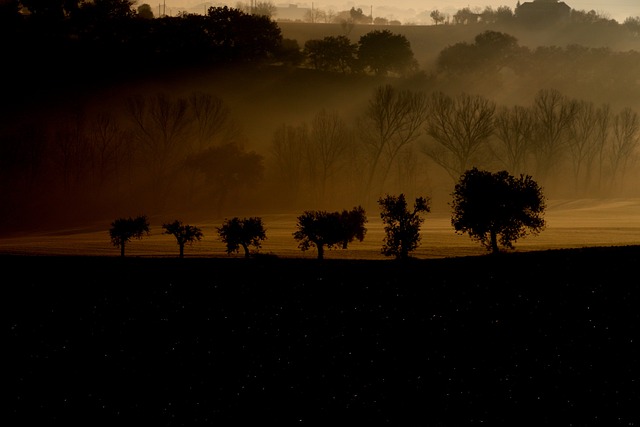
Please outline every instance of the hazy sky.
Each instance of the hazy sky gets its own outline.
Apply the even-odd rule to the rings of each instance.
[[[385,11],[398,11],[398,18],[406,13],[400,11],[408,11],[412,9],[415,14],[421,11],[437,9],[444,13],[451,13],[465,7],[484,9],[485,5],[495,8],[502,6],[507,6],[514,10],[518,0],[432,0],[329,0],[297,1],[293,0],[289,1],[271,0],[276,5],[296,4],[300,7],[313,7],[321,9],[348,10],[353,6],[365,10],[371,7],[381,9]],[[594,10],[601,14],[605,14],[621,23],[629,16],[640,16],[640,0],[566,0],[565,3],[573,9],[590,11]],[[168,14],[170,9],[181,10],[195,8],[204,10],[204,2],[200,0],[155,0],[148,3],[153,7],[161,2],[166,5]],[[234,0],[227,1],[213,0],[205,3],[217,5],[226,4],[230,6],[234,6],[239,2]],[[242,3],[251,3],[251,0],[241,0]],[[522,4],[527,0],[520,0]]]

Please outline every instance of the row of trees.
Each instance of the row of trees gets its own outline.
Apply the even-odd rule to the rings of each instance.
[[[517,6],[515,11],[508,6],[503,5],[496,8],[489,6],[482,8],[477,8],[465,7],[456,11],[453,15],[441,12],[437,9],[432,10],[429,14],[429,16],[435,25],[447,24],[456,25],[485,24],[511,24],[519,22],[523,24],[552,24],[557,23],[554,14],[550,13],[532,22],[525,17],[518,16],[517,11]],[[618,24],[618,22],[608,17],[606,13],[601,13],[594,10],[587,11],[583,10],[571,9],[567,22],[567,24]],[[629,16],[620,24],[636,34],[640,28],[640,16]]]
[[[453,213],[451,222],[456,232],[467,233],[494,254],[500,253],[499,243],[503,248],[514,249],[513,243],[526,235],[539,233],[545,226],[544,216],[545,200],[542,190],[530,176],[513,177],[505,171],[494,173],[473,168],[464,173],[456,185],[452,203]],[[297,218],[296,231],[292,234],[302,252],[316,247],[318,260],[324,259],[324,250],[338,247],[346,250],[353,240],[363,241],[367,231],[365,225],[367,221],[365,209],[358,205],[349,211],[306,211]],[[385,233],[381,254],[399,259],[408,259],[411,253],[418,248],[421,239],[420,229],[424,219],[422,215],[430,212],[430,199],[423,197],[417,197],[411,210],[402,192],[399,196],[388,195],[378,200]],[[240,218],[235,217],[227,220],[217,229],[220,238],[225,244],[228,255],[243,249],[245,258],[251,257],[251,248],[258,252],[267,236],[261,217]],[[151,232],[148,217],[143,215],[133,218],[119,218],[112,222],[109,232],[112,244],[120,248],[120,256],[125,257],[125,245],[133,239],[140,239]],[[179,247],[179,257],[184,258],[184,247],[202,239],[203,235],[201,228],[177,220],[162,225],[165,234],[174,235]]]
[[[52,129],[31,121],[2,133],[0,173],[4,220],[14,217],[26,221],[28,213],[44,209],[55,215],[54,206],[76,206],[75,213],[87,217],[90,206],[102,212],[125,207],[158,214],[167,211],[214,211],[218,216],[231,207],[276,203],[284,211],[306,204],[321,206],[341,204],[353,199],[366,208],[381,194],[403,192],[414,196],[435,185],[434,174],[445,171],[451,184],[466,170],[474,166],[490,170],[504,169],[514,174],[525,173],[536,177],[548,188],[555,187],[554,194],[587,197],[627,194],[633,190],[640,144],[640,116],[629,108],[614,112],[610,106],[572,99],[555,90],[541,90],[530,105],[502,106],[480,95],[432,93],[383,85],[377,87],[360,115],[352,120],[342,117],[338,111],[321,109],[308,123],[275,125],[267,153],[245,150],[246,138],[224,100],[207,93],[194,93],[184,98],[165,95],[129,97],[121,116],[101,112],[94,115],[80,108],[66,115],[52,117]]]
[[[374,31],[360,39],[358,45],[352,44],[346,36],[308,42],[303,51],[295,40],[283,40],[279,26],[262,12],[228,7],[210,7],[205,15],[183,13],[176,17],[165,16],[159,19],[147,19],[151,9],[147,4],[141,5],[136,14],[129,0],[102,0],[94,2],[41,2],[31,0],[23,3],[33,12],[26,16],[18,13],[17,1],[4,5],[4,26],[0,35],[13,41],[6,46],[6,55],[20,61],[28,51],[30,64],[39,59],[45,61],[54,54],[57,64],[69,62],[71,68],[81,65],[85,67],[94,62],[100,64],[96,71],[114,61],[127,63],[127,67],[169,65],[178,60],[180,65],[281,62],[298,65],[305,61],[321,69],[334,69],[338,60],[343,71],[370,71],[379,75],[387,71],[405,72],[418,68],[408,41],[404,36],[385,31]],[[25,62],[17,61],[12,67],[19,66]],[[27,70],[17,69],[16,75]],[[78,65],[78,57],[83,59]]]
[[[473,42],[458,42],[443,49],[437,56],[435,72],[439,74],[457,78],[475,75],[474,83],[483,82],[493,85],[498,83],[494,76],[508,72],[521,79],[545,78],[554,85],[570,86],[571,81],[579,82],[584,87],[604,86],[599,90],[609,93],[617,88],[632,89],[636,83],[635,77],[640,73],[640,51],[615,51],[606,47],[591,48],[575,44],[562,47],[554,45],[548,46],[539,46],[533,49],[520,45],[514,36],[503,32],[488,30],[475,35]],[[616,82],[611,81],[614,74]]]
[[[387,75],[391,73],[399,75],[407,75],[416,72],[419,68],[408,40],[404,35],[395,34],[388,30],[373,30],[360,37],[357,43],[352,43],[349,37],[343,35],[335,36],[328,36],[321,39],[312,39],[305,42],[300,63],[304,62],[308,66],[319,70],[346,73],[356,73],[366,71],[379,75]]]
[[[612,194],[623,194],[628,174],[635,179],[634,168],[640,146],[640,116],[628,107],[614,113],[609,105],[599,105],[567,97],[557,90],[539,90],[531,106],[502,106],[482,96],[463,93],[453,96],[438,91],[430,93],[408,89],[400,90],[388,85],[377,87],[365,110],[352,128],[335,113],[320,111],[311,123],[296,126],[284,125],[275,133],[272,151],[277,160],[275,167],[290,194],[317,194],[319,200],[325,200],[326,189],[338,176],[352,184],[365,200],[382,192],[395,181],[396,188],[405,188],[419,176],[418,154],[422,154],[455,181],[464,171],[474,166],[492,169],[504,168],[512,173],[525,173],[534,175],[546,185],[566,180],[561,190],[577,196]],[[336,129],[331,138],[323,137],[327,129]],[[318,152],[334,153],[319,157]],[[306,181],[303,173],[309,171]]]
[[[29,4],[30,15],[19,14],[16,1],[3,2],[0,23],[0,43],[7,65],[8,76],[26,81],[32,76],[58,83],[72,83],[83,77],[90,83],[101,78],[126,78],[140,71],[171,69],[198,65],[257,64],[278,61],[283,54],[282,34],[277,24],[266,16],[247,14],[237,9],[225,7],[210,7],[206,15],[188,14],[177,17],[165,17],[158,19],[145,19],[132,8],[132,2],[128,0],[99,0],[87,2],[77,0],[57,2],[31,0]],[[42,63],[47,65],[47,76],[40,73]]]

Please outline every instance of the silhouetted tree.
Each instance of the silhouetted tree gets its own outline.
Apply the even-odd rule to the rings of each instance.
[[[544,182],[555,166],[561,159],[567,148],[571,126],[579,110],[579,103],[575,100],[569,99],[556,89],[540,89],[534,99],[533,111],[535,120],[533,152],[536,159],[536,172]]]
[[[640,16],[636,16],[634,17],[630,16],[626,18],[625,19],[622,25],[623,25],[632,36],[639,37],[640,35]]]
[[[353,142],[353,136],[346,124],[335,111],[328,111],[322,108],[313,118],[310,126],[306,157],[308,163],[311,188],[316,192],[317,200],[321,203],[325,202],[328,194],[327,188],[332,179],[338,176],[343,177],[339,172],[346,166],[345,153],[350,149]]]
[[[356,61],[357,45],[352,43],[348,37],[341,35],[337,36],[328,36],[320,40],[314,39],[305,41],[304,54],[308,61],[314,68],[325,71],[336,71],[346,73],[356,68]]]
[[[420,91],[404,90],[398,90],[390,85],[384,85],[376,88],[372,97],[369,102],[363,118],[359,121],[359,135],[367,150],[369,166],[365,192],[368,196],[375,188],[375,182],[379,183],[376,189],[381,189],[394,161],[403,148],[415,140],[420,136],[423,125],[427,117],[429,103],[426,94]]]
[[[343,249],[347,249],[348,244],[355,239],[361,241],[364,239],[366,232],[364,225],[367,221],[365,211],[362,207],[358,206],[350,211],[344,210],[340,212],[314,211],[305,211],[302,215],[297,218],[297,231],[293,233],[294,240],[300,241],[299,247],[302,251],[306,251],[311,247],[316,247],[318,252],[317,258],[321,261],[324,257],[324,251],[325,247],[329,249],[340,245]]]
[[[440,12],[438,9],[431,11],[429,15],[434,22],[436,26],[441,23],[445,21],[445,15]]]
[[[351,20],[355,23],[366,24],[370,24],[372,21],[372,17],[370,16],[365,15],[362,9],[358,8],[352,7],[349,12],[349,13]]]
[[[305,125],[296,126],[283,124],[274,131],[270,151],[275,161],[275,171],[277,183],[283,190],[281,194],[291,200],[296,200],[302,189],[302,183],[304,164],[301,160],[305,155],[305,151],[308,144],[308,127]]]
[[[468,6],[464,8],[459,10],[453,15],[453,20],[454,24],[459,24],[463,25],[474,24],[478,22],[479,14],[473,12]]]
[[[573,171],[575,191],[579,195],[590,185],[592,174],[592,166],[597,155],[602,150],[603,138],[606,140],[607,129],[601,126],[608,126],[609,120],[609,107],[606,105],[600,108],[596,108],[591,102],[583,101],[579,101],[577,115],[570,125],[569,132],[568,151],[569,153]]]
[[[266,239],[266,231],[262,222],[262,218],[258,217],[242,218],[235,217],[225,221],[221,227],[216,228],[221,239],[226,245],[226,251],[229,255],[234,252],[238,252],[241,246],[244,251],[244,258],[250,258],[250,247],[252,246],[258,250],[262,247],[262,241]]]
[[[146,215],[142,215],[135,218],[119,218],[112,222],[109,232],[112,244],[117,247],[120,247],[121,257],[125,257],[125,245],[132,239],[140,239],[145,235],[149,235],[150,231],[150,225]]]
[[[183,163],[189,153],[187,143],[190,135],[192,118],[189,114],[189,104],[187,99],[172,96],[165,93],[159,93],[152,97],[141,96],[133,96],[128,99],[128,117],[132,124],[132,135],[140,153],[145,159],[145,165],[148,170],[148,176],[155,199],[156,208],[162,208],[167,199],[171,195],[176,171]]]
[[[479,95],[461,94],[453,98],[441,92],[434,92],[431,99],[430,110],[426,124],[426,131],[437,143],[423,146],[423,152],[435,162],[446,170],[454,180],[473,163],[479,162],[484,154],[488,139],[492,135],[494,128],[493,116],[496,108],[495,103]]]
[[[137,7],[137,16],[142,19],[152,19],[154,18],[154,14],[150,5],[146,3],[144,3]]]
[[[516,38],[506,33],[490,30],[486,30],[476,36],[473,44],[462,42],[456,43],[440,51],[436,61],[437,70],[451,74],[466,73],[492,75],[500,71],[507,66],[513,66],[514,62],[522,52],[528,52],[525,48],[520,47]]]
[[[163,224],[162,227],[164,230],[163,234],[173,235],[176,239],[177,243],[179,246],[179,257],[184,258],[184,245],[192,245],[195,241],[199,241],[203,238],[203,233],[200,228],[191,225],[185,224],[178,220],[172,222]]]
[[[274,58],[280,47],[282,40],[281,31],[277,24],[268,17],[263,15],[253,15],[245,13],[241,10],[225,7],[212,7],[208,9],[203,29],[210,40],[214,54],[219,61],[236,62],[263,62]]]
[[[377,75],[385,75],[390,72],[394,72],[402,75],[417,70],[418,64],[414,56],[409,40],[403,34],[395,34],[388,30],[374,30],[360,37],[358,44],[358,59],[361,67],[368,70]]]
[[[624,176],[627,172],[628,167],[637,161],[638,157],[637,150],[640,145],[640,116],[636,112],[626,106],[618,113],[613,117],[613,140],[610,149],[609,155],[611,171],[611,182],[614,189],[621,190]]]
[[[284,64],[292,66],[297,66],[301,64],[304,60],[305,56],[297,40],[288,38],[283,38],[279,48],[276,54],[276,58]]]
[[[544,196],[541,189],[531,176],[525,175],[516,178],[504,171],[493,173],[473,168],[464,173],[454,188],[452,206],[453,210],[451,223],[459,234],[468,233],[471,238],[478,241],[494,254],[500,252],[498,243],[509,249],[513,249],[513,242],[529,234],[537,234],[544,229],[545,223],[543,216],[545,208]]]
[[[424,220],[421,216],[421,214],[430,212],[429,199],[421,197],[416,198],[412,212],[408,209],[405,195],[401,193],[398,197],[389,195],[378,200],[381,210],[380,216],[384,225],[385,237],[383,242],[382,253],[386,256],[394,256],[398,259],[405,259],[409,258],[409,253],[413,251],[419,246],[420,238],[420,227]]]
[[[493,153],[502,164],[512,173],[519,173],[525,170],[527,156],[531,148],[533,133],[533,114],[529,108],[516,105],[512,107],[501,107],[494,116],[494,132],[497,137],[497,141],[492,147]]]

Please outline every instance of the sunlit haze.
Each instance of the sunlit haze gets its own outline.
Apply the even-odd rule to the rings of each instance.
[[[347,10],[353,7],[360,8],[368,13],[373,7],[373,15],[406,21],[416,22],[415,17],[424,11],[428,12],[437,9],[443,13],[454,14],[457,10],[467,7],[481,10],[488,6],[495,9],[501,6],[505,6],[515,9],[517,1],[488,0],[472,2],[462,0],[436,1],[404,0],[390,2],[386,0],[355,1],[325,0],[326,1],[288,2],[272,2],[279,7],[288,7],[291,3],[302,8],[314,8],[338,11]],[[636,0],[612,0],[608,1],[588,0],[570,0],[565,2],[571,9],[582,11],[596,11],[599,15],[606,16],[621,23],[628,17],[640,16],[640,3]],[[163,0],[162,4],[166,9],[166,14],[175,14],[179,11],[186,10],[193,13],[197,13],[205,9],[206,5],[222,5],[235,6],[238,2],[203,2],[199,0]],[[239,3],[252,3],[248,0]],[[157,5],[151,3],[152,7]]]

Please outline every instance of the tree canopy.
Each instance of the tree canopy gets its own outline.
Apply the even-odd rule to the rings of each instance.
[[[364,239],[366,232],[364,225],[367,221],[365,211],[362,207],[358,206],[349,211],[345,210],[341,212],[313,211],[305,211],[302,215],[297,218],[297,230],[293,234],[294,239],[300,242],[299,247],[303,252],[312,247],[316,247],[318,252],[317,258],[321,261],[324,257],[324,251],[325,247],[329,249],[336,247],[340,247],[346,250],[349,243],[356,239],[360,241]]]
[[[388,30],[374,30],[360,37],[358,44],[358,55],[359,61],[362,67],[369,70],[376,75],[387,75],[390,71],[403,75],[408,73],[417,69],[417,62],[414,57],[409,40],[403,34],[395,34]]]
[[[429,198],[419,197],[415,199],[413,210],[408,209],[407,203],[404,193],[397,196],[388,195],[378,200],[381,210],[380,215],[384,225],[385,236],[383,244],[382,253],[386,256],[394,256],[398,259],[405,259],[409,258],[409,254],[419,246],[420,240],[420,227],[424,220],[421,216],[421,214],[430,212]]]
[[[178,220],[176,220],[170,223],[166,223],[162,226],[164,230],[163,234],[169,234],[174,236],[179,246],[179,257],[184,258],[184,246],[193,244],[195,241],[199,241],[203,238],[203,233],[200,228],[191,225],[185,224]]]
[[[245,258],[250,258],[250,247],[254,247],[256,251],[261,248],[262,241],[266,239],[266,231],[261,217],[242,218],[235,217],[226,220],[221,227],[216,228],[221,239],[226,245],[226,252],[230,254],[234,252],[238,252],[241,246],[243,248]]]
[[[144,235],[148,235],[150,232],[150,226],[149,221],[146,215],[142,215],[135,218],[118,218],[111,223],[111,227],[109,231],[111,241],[114,246],[120,247],[121,255],[123,258],[125,255],[125,245],[132,239],[141,239]]]
[[[545,228],[545,221],[543,217],[545,209],[545,199],[541,189],[531,176],[525,175],[516,178],[505,171],[491,173],[474,167],[463,174],[454,188],[452,206],[453,210],[451,222],[457,233],[468,233],[471,238],[477,240],[490,251],[497,254],[500,250],[498,244],[513,250],[513,242],[529,234],[537,234]]]

